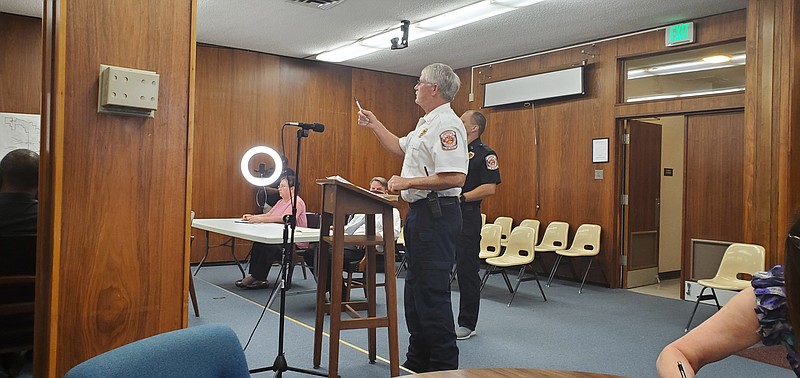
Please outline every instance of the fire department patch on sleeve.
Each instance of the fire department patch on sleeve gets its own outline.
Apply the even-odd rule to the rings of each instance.
[[[497,155],[492,154],[485,156],[486,165],[487,169],[492,170],[496,170],[499,168],[499,164],[497,159]]]
[[[458,144],[457,139],[456,132],[453,130],[446,130],[440,134],[441,146],[443,150],[452,150],[456,149]]]

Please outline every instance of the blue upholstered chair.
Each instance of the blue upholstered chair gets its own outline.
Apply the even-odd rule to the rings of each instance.
[[[65,378],[82,378],[169,377],[203,378],[208,377],[250,377],[247,362],[237,335],[227,326],[218,324],[209,324],[168,332],[133,342],[94,357],[76,366],[67,372]]]

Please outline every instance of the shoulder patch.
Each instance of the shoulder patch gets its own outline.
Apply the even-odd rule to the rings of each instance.
[[[440,138],[441,146],[443,150],[453,150],[457,148],[458,144],[456,132],[453,130],[445,130],[440,134]]]
[[[486,165],[487,169],[492,170],[497,170],[499,167],[497,156],[493,154],[492,154],[485,156]]]
[[[476,154],[472,151],[469,151],[468,154],[468,159],[472,159],[475,155]]]

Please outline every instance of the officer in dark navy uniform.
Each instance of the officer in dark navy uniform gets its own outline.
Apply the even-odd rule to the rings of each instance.
[[[480,206],[483,199],[494,194],[497,184],[501,183],[498,160],[496,153],[482,142],[480,138],[486,127],[486,118],[481,112],[468,110],[460,117],[464,124],[467,133],[469,165],[467,177],[460,198],[462,217],[462,230],[456,252],[456,262],[457,276],[460,293],[460,303],[456,335],[458,340],[463,340],[475,335],[479,309],[480,295],[479,258],[482,222]]]

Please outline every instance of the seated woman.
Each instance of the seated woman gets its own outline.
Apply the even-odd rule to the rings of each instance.
[[[694,377],[696,372],[705,365],[725,358],[759,342],[768,345],[781,344],[785,346],[788,361],[796,375],[800,377],[800,365],[797,358],[797,349],[794,341],[800,326],[793,326],[793,319],[800,319],[800,249],[800,219],[791,226],[785,245],[784,266],[778,265],[767,272],[756,273],[752,281],[752,287],[744,290],[733,297],[720,311],[685,335],[664,348],[658,358],[656,367],[660,377],[682,377],[677,364],[680,362],[684,368],[686,377]]]
[[[238,287],[253,289],[263,289],[269,286],[267,279],[270,268],[275,261],[280,261],[282,246],[255,242],[252,247],[250,253],[250,259],[249,276],[234,283]],[[267,213],[258,215],[244,214],[241,218],[251,223],[284,223],[284,215],[290,215],[292,211],[292,201],[294,197],[294,176],[286,176],[281,178],[278,190],[281,198]],[[297,210],[297,227],[307,227],[306,206],[303,200],[298,195],[296,204]],[[297,243],[298,248],[306,248],[308,243]]]

